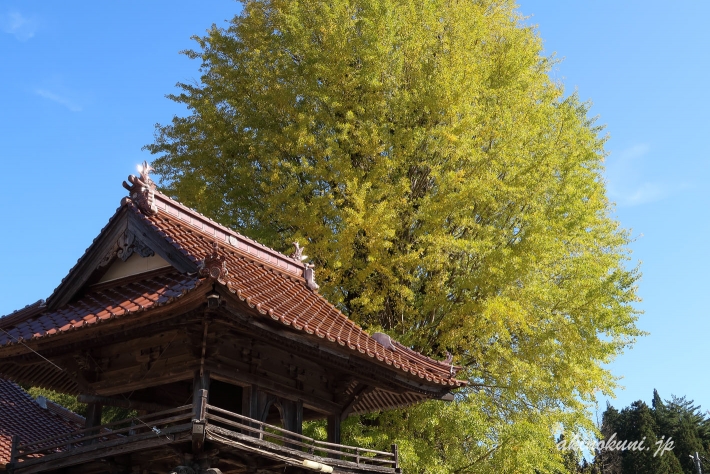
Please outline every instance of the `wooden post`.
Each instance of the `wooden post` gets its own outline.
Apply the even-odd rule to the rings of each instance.
[[[395,463],[394,466],[394,467],[397,471],[399,469],[398,454],[398,447],[396,444],[392,444],[391,446],[391,450],[393,454]]]
[[[97,403],[88,403],[87,406],[87,413],[85,421],[85,428],[90,428],[97,427],[101,425],[102,405]],[[84,436],[91,436],[99,433],[100,429],[95,430],[87,431]],[[99,438],[96,438],[92,440],[91,439],[90,444],[93,444],[99,442]]]
[[[298,434],[302,434],[303,406],[302,401],[296,402],[280,398],[277,400],[281,407],[283,428],[287,430]]]
[[[200,421],[205,421],[207,411],[208,391],[203,389],[199,391],[199,396],[195,412],[196,414],[196,419]]]
[[[339,415],[329,415],[327,418],[327,441],[330,443],[341,444],[341,423]]]
[[[242,415],[250,418],[255,419],[258,408],[257,387],[254,385],[247,387],[243,387],[242,392]]]
[[[299,399],[296,403],[295,428],[295,432],[298,434],[302,434],[303,424],[303,401]]]
[[[101,421],[102,405],[98,403],[89,403],[87,406],[87,415],[85,421],[85,428],[90,428],[101,425]]]
[[[11,442],[10,463],[12,463],[16,462],[18,454],[19,454],[17,448],[19,444],[19,436],[17,435],[12,435]]]
[[[193,383],[193,419],[202,420],[200,409],[200,405],[202,398],[202,390],[209,391],[210,377],[209,371],[203,371],[201,375],[199,371],[195,371]]]
[[[202,453],[204,446],[206,422],[205,415],[206,417],[210,378],[209,371],[199,371],[195,371],[193,386],[193,410],[192,433],[192,454],[195,455]]]
[[[258,416],[258,389],[256,385],[251,385],[251,386],[243,388],[242,395],[242,415],[256,420]],[[244,429],[243,432],[245,435],[258,437],[258,434],[254,431]],[[248,424],[248,425],[255,428],[258,426],[253,423]]]
[[[277,401],[280,406],[281,418],[282,424],[284,429],[293,433],[302,434],[303,405],[301,401],[294,401],[278,398]],[[285,446],[298,450],[302,449],[298,445],[286,443]],[[297,438],[291,437],[293,439]]]

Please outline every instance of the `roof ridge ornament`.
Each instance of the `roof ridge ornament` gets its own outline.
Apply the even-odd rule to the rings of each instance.
[[[304,277],[306,281],[308,288],[317,293],[319,286],[315,281],[315,272],[313,264],[306,264],[304,271]]]
[[[226,278],[229,273],[226,264],[226,258],[222,255],[219,254],[219,246],[217,242],[213,242],[213,251],[202,259],[198,267],[198,272],[201,277],[210,277],[222,284],[227,284]]]
[[[304,276],[308,288],[317,293],[319,286],[315,281],[315,266],[312,264],[305,263]],[[298,241],[293,241],[294,251],[288,257],[299,262],[303,262],[309,258],[307,255],[303,255],[304,247],[301,247]]]
[[[149,173],[155,169],[145,160],[141,165],[138,165],[139,177],[133,175],[129,175],[128,180],[132,184],[130,185],[123,180],[123,187],[129,191],[129,197],[122,199],[122,204],[129,202],[135,203],[141,212],[149,216],[154,215],[158,213],[158,208],[155,199],[155,191],[157,187],[153,180],[150,178]]]
[[[289,258],[296,260],[300,262],[305,260],[308,259],[308,256],[302,254],[304,247],[301,247],[298,241],[295,241],[292,243],[294,247],[294,251],[289,255]]]

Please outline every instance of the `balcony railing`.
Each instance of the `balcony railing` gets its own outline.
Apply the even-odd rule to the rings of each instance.
[[[17,472],[28,473],[46,470],[41,466],[52,463],[52,469],[62,465],[78,464],[86,460],[91,460],[98,456],[110,455],[114,451],[128,452],[123,447],[128,444],[136,444],[146,448],[162,444],[170,444],[177,440],[176,434],[183,433],[187,439],[193,424],[193,405],[186,405],[181,407],[130,418],[94,427],[83,429],[30,442],[17,441],[13,450],[11,461],[12,466]],[[72,463],[60,461],[72,457]]]
[[[206,428],[207,438],[217,442],[227,443],[229,439],[235,440],[279,452],[300,455],[307,454],[311,456],[326,459],[331,463],[344,466],[353,465],[359,467],[379,467],[384,468],[381,472],[394,472],[399,466],[396,446],[392,445],[392,452],[381,451],[320,441],[282,428],[249,418],[208,404],[206,410],[207,427]]]
[[[208,404],[201,397],[196,406],[190,405],[131,418],[30,442],[16,441],[11,460],[11,468],[19,474],[27,474],[90,462],[98,458],[150,449],[163,445],[188,442],[192,441],[193,447],[209,441],[290,465],[307,467],[313,463],[338,467],[340,472],[364,472],[399,473],[398,457],[395,445],[389,452],[331,443],[318,440]]]

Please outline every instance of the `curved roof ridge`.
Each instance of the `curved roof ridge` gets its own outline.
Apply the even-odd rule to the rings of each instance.
[[[156,191],[155,196],[159,211],[163,211],[186,222],[199,230],[206,231],[205,226],[214,232],[214,237],[235,248],[277,267],[281,267],[289,273],[302,275],[306,267],[304,263],[241,234],[182,204],[168,196]],[[189,220],[184,217],[190,216]]]

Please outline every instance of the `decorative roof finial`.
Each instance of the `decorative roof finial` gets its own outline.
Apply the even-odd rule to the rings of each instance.
[[[307,259],[309,257],[306,255],[302,255],[304,248],[300,247],[299,243],[296,241],[294,242],[293,243],[294,247],[294,251],[288,256],[291,258],[299,261],[303,261]]]
[[[124,181],[122,184],[129,192],[129,197],[123,199],[122,204],[126,202],[134,202],[143,213],[147,215],[152,215],[157,214],[158,210],[155,200],[155,194],[156,185],[148,174],[154,169],[145,160],[142,164],[137,166],[140,176],[129,175],[128,179],[131,183],[131,186]]]

